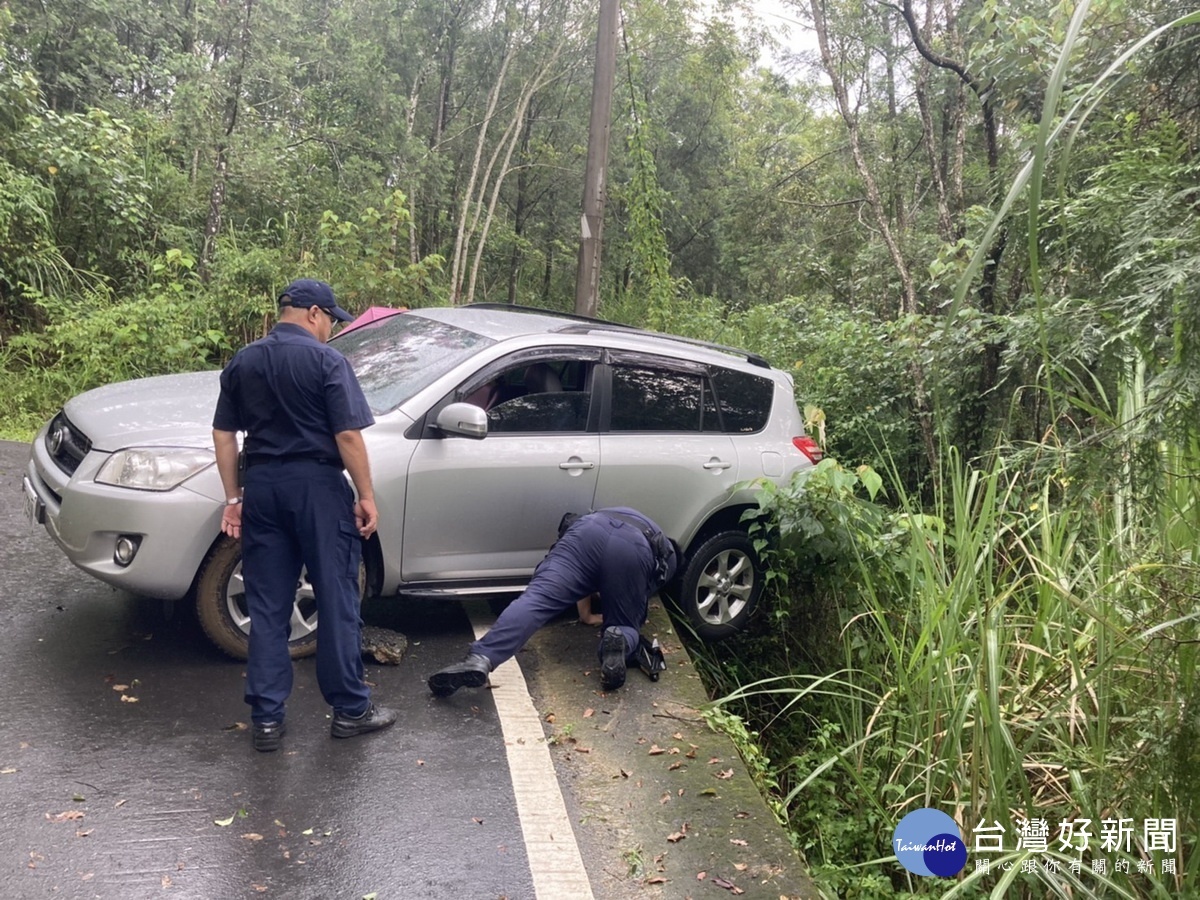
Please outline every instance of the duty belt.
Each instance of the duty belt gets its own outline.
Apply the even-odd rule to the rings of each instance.
[[[247,468],[265,464],[281,465],[299,462],[309,462],[329,466],[343,467],[343,461],[338,457],[317,457],[301,454],[288,454],[276,456],[255,454],[247,456]]]

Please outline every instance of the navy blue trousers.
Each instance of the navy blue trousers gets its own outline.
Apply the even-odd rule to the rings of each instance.
[[[494,668],[515,655],[538,629],[591,593],[600,592],[604,618],[603,627],[619,627],[626,640],[627,654],[631,655],[638,646],[640,627],[646,618],[655,566],[654,554],[643,534],[631,524],[598,512],[578,519],[555,544],[536,569],[526,590],[503,611],[487,634],[471,645],[470,652],[485,655]]]
[[[282,720],[293,683],[293,667],[287,646],[297,585],[303,566],[316,598],[319,627],[316,658],[317,681],[327,703],[338,713],[360,715],[370,706],[370,691],[365,683],[361,652],[361,625],[358,577],[362,548],[354,519],[352,491],[339,467],[304,461],[252,465],[245,473],[242,544],[246,600],[251,623],[244,695],[254,722]]]

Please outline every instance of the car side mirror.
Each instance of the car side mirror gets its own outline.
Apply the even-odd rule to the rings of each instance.
[[[483,409],[470,403],[456,402],[448,405],[439,412],[435,421],[435,427],[444,433],[475,439],[483,439],[488,433],[487,414]]]

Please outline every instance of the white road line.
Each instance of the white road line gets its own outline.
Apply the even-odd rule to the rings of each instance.
[[[533,704],[522,672],[515,657],[494,670],[492,694],[499,714],[517,807],[536,895],[541,900],[593,900],[592,890],[566,809],[538,713]],[[465,603],[477,640],[485,634],[494,620],[483,603]]]

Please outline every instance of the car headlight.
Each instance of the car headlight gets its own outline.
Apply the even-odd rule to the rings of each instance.
[[[210,450],[191,448],[131,448],[114,452],[103,464],[95,477],[96,482],[128,488],[152,491],[168,491],[215,462],[215,453]]]

